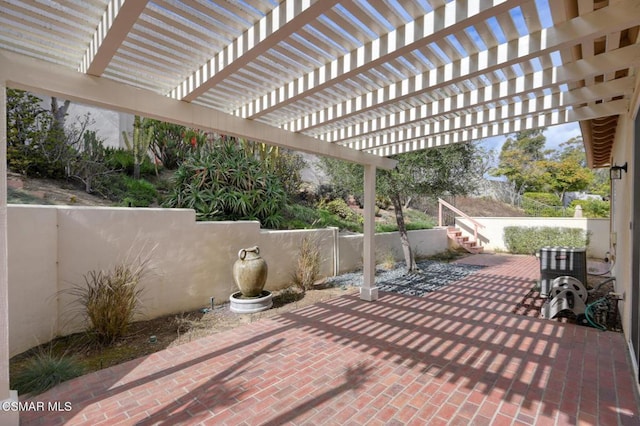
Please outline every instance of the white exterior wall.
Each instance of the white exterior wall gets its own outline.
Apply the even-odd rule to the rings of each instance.
[[[632,256],[632,236],[630,228],[633,221],[632,212],[633,175],[634,171],[633,156],[633,123],[624,115],[619,115],[619,130],[616,134],[616,138],[612,152],[612,164],[622,165],[627,162],[627,173],[622,172],[622,179],[612,181],[612,198],[611,239],[612,253],[615,264],[612,272],[616,279],[616,291],[626,295],[625,300],[619,303],[619,307],[625,336],[629,342],[631,330],[631,300],[632,270],[634,263]]]
[[[473,219],[486,227],[478,229],[478,236],[484,247],[490,251],[507,251],[504,239],[504,228],[509,226],[532,227],[556,227],[579,228],[590,232],[590,241],[587,251],[589,257],[598,258],[604,258],[609,249],[609,235],[610,219],[564,218],[507,217],[495,218],[475,217]],[[455,222],[457,227],[461,229],[464,235],[473,236],[474,226],[469,220],[462,217],[456,217]]]
[[[9,343],[11,356],[58,336],[78,331],[83,327],[78,317],[74,317],[72,300],[65,290],[84,283],[84,275],[93,270],[106,270],[139,254],[148,255],[150,269],[143,282],[143,302],[145,319],[201,308],[209,304],[210,297],[215,297],[216,303],[223,303],[236,289],[232,276],[232,266],[240,249],[258,245],[269,268],[266,289],[276,290],[290,285],[300,243],[304,237],[314,238],[322,254],[320,275],[333,276],[335,257],[340,257],[337,267],[340,272],[351,271],[362,266],[363,235],[338,236],[334,229],[279,231],[260,230],[258,222],[195,222],[195,211],[184,209],[139,209],[119,208],[10,205],[8,209],[9,285]],[[409,237],[419,255],[435,254],[447,249],[446,231],[438,230],[410,231]],[[401,259],[399,236],[396,232],[376,235],[376,250],[381,253],[390,248]]]

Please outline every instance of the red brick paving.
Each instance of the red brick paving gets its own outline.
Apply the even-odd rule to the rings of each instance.
[[[640,425],[638,402],[624,338],[620,334],[511,314],[540,273],[538,263],[534,257],[487,255],[475,255],[462,261],[489,266],[460,281],[420,298],[384,293],[377,302],[363,302],[355,296],[346,296],[230,330],[64,383],[33,400],[72,402],[72,412],[21,412],[22,425],[115,425],[198,424],[209,425],[378,425],[448,425],[576,425]]]

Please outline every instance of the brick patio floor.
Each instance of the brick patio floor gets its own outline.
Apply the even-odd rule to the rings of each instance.
[[[424,298],[383,293],[377,302],[363,302],[353,295],[345,296],[198,340],[67,382],[33,400],[72,402],[71,412],[22,412],[21,424],[127,425],[184,424],[223,425],[395,425],[469,425],[640,425],[639,408],[626,345],[622,334],[514,315],[510,313],[539,276],[539,264],[534,257],[487,255],[476,255],[461,261],[489,266]]]

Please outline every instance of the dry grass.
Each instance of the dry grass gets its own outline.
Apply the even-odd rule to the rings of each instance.
[[[302,239],[299,249],[296,266],[292,278],[294,284],[304,291],[311,289],[318,277],[320,266],[320,251],[316,240],[312,238],[306,237]]]
[[[212,310],[200,310],[171,315],[146,321],[141,321],[131,324],[125,335],[109,346],[96,345],[88,341],[86,333],[81,333],[59,338],[14,357],[10,361],[11,380],[17,380],[17,375],[44,350],[49,351],[54,355],[73,353],[75,358],[86,374],[156,352],[166,348],[186,343],[206,336],[235,328],[258,320],[275,316],[302,307],[343,295],[355,292],[356,288],[325,287],[318,285],[304,292],[295,287],[274,292],[274,305],[272,309],[252,314],[238,314],[230,312],[228,304],[218,305]]]
[[[107,271],[91,271],[84,276],[85,285],[78,285],[69,291],[70,295],[74,297],[81,310],[81,314],[90,325],[89,334],[99,344],[108,345],[116,341],[126,334],[128,328],[140,310],[140,295],[142,291],[140,282],[146,271],[147,261],[131,263],[124,263],[117,265],[112,269]]]
[[[390,270],[394,268],[396,263],[394,252],[390,248],[377,256],[377,262],[380,266],[386,270]]]

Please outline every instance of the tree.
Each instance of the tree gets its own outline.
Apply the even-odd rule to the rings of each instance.
[[[41,177],[58,178],[66,178],[66,171],[75,153],[65,129],[56,124],[52,112],[41,108],[42,99],[22,90],[7,89],[7,161],[10,169],[26,175]]]
[[[545,169],[540,162],[545,160],[545,156],[547,153],[544,149],[546,139],[543,133],[547,128],[538,128],[540,129],[528,130],[515,133],[514,138],[508,138],[503,145],[500,153],[498,166],[490,174],[494,176],[504,176],[507,180],[513,184],[518,194],[520,195],[526,191],[534,191],[541,190],[547,178],[545,174]]]
[[[601,195],[603,197],[608,196],[611,192],[609,168],[601,168],[593,171],[594,180],[593,180],[586,189],[589,193]]]
[[[6,93],[7,97],[7,145],[10,147],[18,147],[32,144],[43,139],[43,129],[42,122],[49,123],[50,119],[49,113],[40,106],[42,100],[29,92],[13,89],[7,89]]]
[[[471,143],[464,144],[453,144],[438,148],[411,152],[397,156],[398,164],[395,170],[387,171],[381,171],[379,181],[380,193],[390,198],[393,205],[408,273],[416,271],[415,257],[410,244],[404,220],[402,205],[402,199],[417,196],[437,197],[444,195],[464,195],[474,191],[477,184],[476,177],[482,163],[477,151],[477,147]]]
[[[42,100],[26,91],[11,89],[7,89],[7,160],[9,169],[22,174],[37,174],[34,169],[38,166],[40,162],[34,163],[31,157],[37,146],[46,139],[51,118],[49,112],[40,106]]]
[[[557,195],[564,204],[564,194],[569,191],[580,191],[586,189],[594,179],[594,173],[586,167],[586,158],[582,138],[578,137],[569,140],[560,144],[561,151],[553,151],[551,154],[551,159],[541,162],[541,166],[546,170],[547,180],[547,187]]]
[[[499,166],[490,173],[495,176],[505,176],[510,183],[514,185],[519,194],[529,191],[553,192],[564,202],[565,193],[569,191],[580,191],[589,187],[594,180],[594,173],[586,167],[586,158],[583,143],[580,137],[570,139],[560,144],[558,150],[544,150],[545,138],[543,134],[545,127],[533,130],[516,133],[514,139],[508,138],[502,147]]]
[[[50,106],[51,104],[51,111],[53,119],[52,123],[52,127],[58,126],[61,130],[65,128],[65,123],[68,109],[70,105],[70,101],[66,99],[61,107],[58,103],[58,99],[52,96]]]
[[[102,140],[99,139],[94,131],[85,131],[82,136],[83,140],[82,147],[78,150],[77,157],[69,169],[69,176],[78,180],[84,184],[86,193],[94,193],[94,182],[104,176],[114,173],[114,170],[108,167],[105,160],[105,149]]]
[[[393,204],[405,259],[407,272],[416,272],[416,265],[405,224],[403,210],[404,201],[413,196],[463,195],[475,190],[476,176],[481,162],[475,145],[469,143],[448,145],[440,148],[430,149],[403,154],[393,157],[399,162],[395,170],[379,170],[376,177],[376,191],[377,195],[389,198]],[[363,170],[362,166],[338,160],[323,158],[320,163],[334,185],[348,189],[354,194],[363,194]]]

